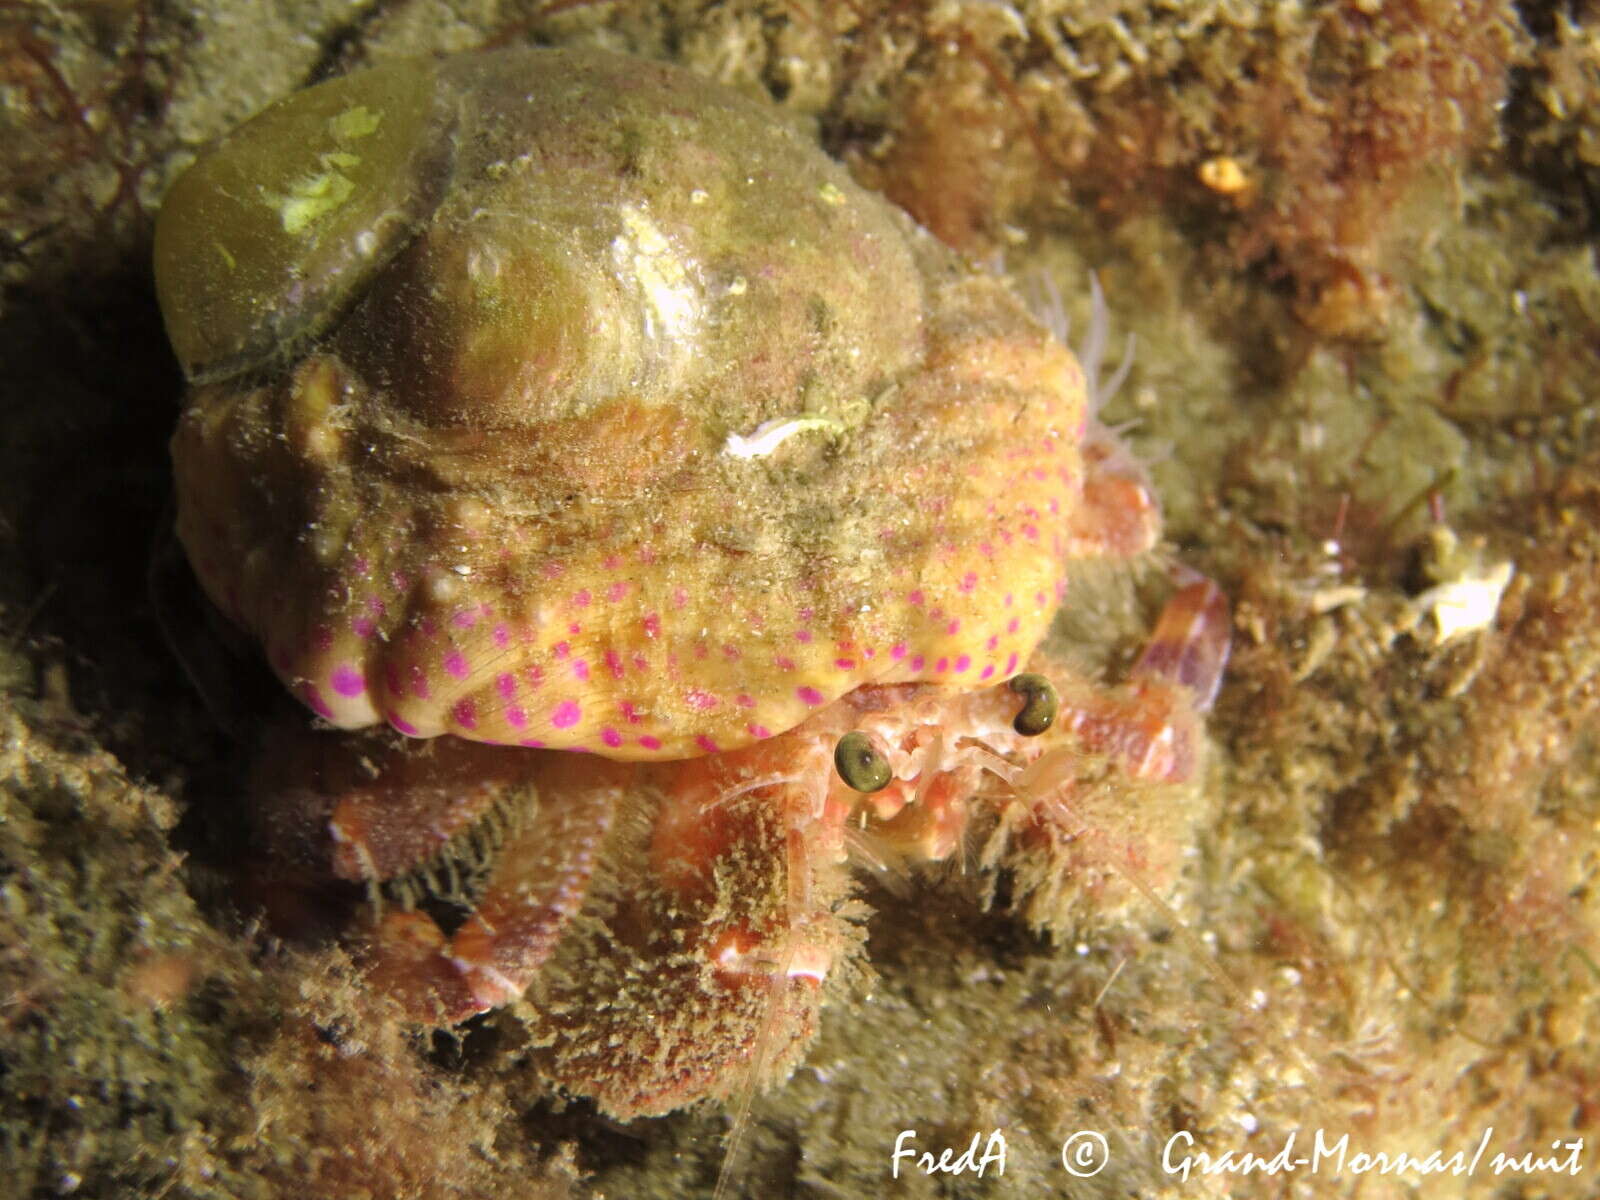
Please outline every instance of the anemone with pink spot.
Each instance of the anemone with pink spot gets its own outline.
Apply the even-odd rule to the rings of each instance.
[[[1084,370],[998,278],[974,271],[758,104],[672,69],[591,52],[519,50],[379,69],[303,91],[268,110],[195,165],[171,190],[156,233],[157,274],[165,317],[192,386],[174,443],[179,531],[205,589],[277,655],[274,669],[333,725],[594,750],[614,758],[672,759],[735,748],[788,729],[859,686],[924,680],[965,687],[1009,677],[1043,638],[1072,558],[1101,551],[1107,528],[1082,434],[1093,425]],[[339,199],[299,193],[317,173],[340,175]],[[1135,539],[1153,540],[1157,516],[1149,504],[1130,515]],[[1007,611],[1011,595],[1046,598]]]

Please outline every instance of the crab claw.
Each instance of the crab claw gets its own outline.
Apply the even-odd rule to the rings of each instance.
[[[1185,687],[1193,694],[1196,711],[1209,710],[1219,689],[1231,649],[1231,614],[1227,599],[1211,579],[1197,576],[1183,586],[1166,602],[1153,633],[1131,672],[1132,678],[1152,677]]]

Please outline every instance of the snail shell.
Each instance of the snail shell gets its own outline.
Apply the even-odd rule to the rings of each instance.
[[[673,67],[594,52],[515,49],[371,69],[287,97],[223,140],[173,185],[156,228],[156,273],[167,329],[192,385],[173,441],[179,536],[210,599],[261,642],[276,674],[318,714],[342,728],[387,723],[406,734],[588,750],[618,759],[685,758],[773,736],[861,683],[921,680],[980,687],[1012,676],[1038,643],[1057,605],[1071,516],[1082,501],[1083,374],[997,279],[971,270],[885,201],[863,190],[771,108]]]

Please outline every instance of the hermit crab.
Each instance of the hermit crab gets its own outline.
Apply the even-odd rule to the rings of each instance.
[[[356,732],[268,756],[255,788],[268,835],[376,894],[364,942],[369,975],[420,1021],[449,1022],[522,999],[547,1071],[619,1116],[662,1111],[794,1062],[813,1030],[823,985],[858,949],[847,862],[935,862],[974,852],[991,871],[1028,852],[1048,876],[1072,865],[1072,795],[1094,763],[1149,781],[1189,777],[1228,643],[1226,604],[1207,581],[1180,587],[1127,680],[1114,690],[1039,653],[1077,559],[1141,555],[1157,541],[1160,515],[1141,474],[1095,419],[1082,367],[995,275],[973,268],[851,177],[771,108],[672,67],[590,51],[505,50],[368,70],[289,96],[204,154],[170,189],[156,230],[155,267],[167,330],[191,384],[173,446],[177,533],[204,594],[323,725]],[[414,902],[447,874],[449,913]]]

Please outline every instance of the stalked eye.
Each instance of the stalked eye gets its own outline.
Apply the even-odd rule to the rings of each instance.
[[[1013,727],[1018,734],[1030,737],[1040,735],[1049,729],[1055,720],[1059,705],[1059,697],[1053,685],[1042,674],[1024,673],[1009,680],[1009,686],[1012,691],[1024,697],[1024,702],[1013,723]]]
[[[883,790],[893,780],[893,771],[887,759],[872,743],[865,733],[854,731],[843,736],[837,744],[834,759],[838,774],[849,787],[864,794]]]

